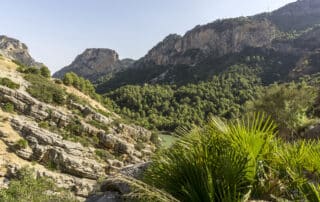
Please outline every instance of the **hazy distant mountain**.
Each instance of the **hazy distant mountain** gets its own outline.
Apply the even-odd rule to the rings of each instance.
[[[94,82],[98,79],[112,73],[114,73],[127,68],[128,67],[133,64],[134,60],[129,59],[119,60],[119,56],[114,50],[108,49],[98,48],[93,49],[86,49],[82,54],[78,55],[75,59],[70,65],[63,68],[59,71],[54,74],[53,76],[58,78],[62,78],[66,72],[73,72],[80,76],[81,76]]]

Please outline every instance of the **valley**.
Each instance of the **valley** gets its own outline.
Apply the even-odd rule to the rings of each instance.
[[[198,25],[182,35],[170,34],[154,46],[142,57],[136,60],[128,58],[122,59],[116,51],[107,47],[87,48],[70,63],[53,74],[44,63],[38,62],[32,57],[26,44],[9,36],[0,35],[0,202],[50,202],[54,201],[117,202],[127,201],[138,202],[176,202],[203,201],[207,202],[304,201],[320,201],[320,6],[319,0],[298,0],[273,11],[245,17],[221,19],[202,25]]]

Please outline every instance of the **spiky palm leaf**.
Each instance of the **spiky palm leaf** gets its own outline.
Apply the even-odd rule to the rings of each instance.
[[[251,118],[226,124],[217,118],[214,118],[207,127],[201,129],[199,128],[186,135],[180,140],[170,149],[159,153],[154,159],[150,169],[146,172],[146,180],[147,182],[167,191],[177,198],[182,201],[241,201],[246,194],[250,191],[250,186],[255,181],[256,169],[259,160],[270,151],[270,147],[274,133],[275,126],[269,119],[262,115],[258,114]]]

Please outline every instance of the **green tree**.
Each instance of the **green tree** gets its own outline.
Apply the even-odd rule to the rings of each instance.
[[[73,77],[71,73],[66,73],[63,78],[62,80],[65,85],[69,86],[73,84]]]
[[[315,101],[316,95],[316,89],[303,83],[298,84],[294,83],[290,83],[288,84],[280,84],[282,85],[274,84],[265,88],[254,101],[248,103],[247,108],[248,106],[249,111],[259,111],[264,112],[272,117],[276,121],[279,126],[280,131],[280,135],[288,135],[285,133],[295,134],[299,129],[310,121],[307,116],[307,111],[311,108]]]
[[[40,73],[43,77],[50,78],[51,77],[51,73],[48,67],[44,66],[43,65],[40,69]]]

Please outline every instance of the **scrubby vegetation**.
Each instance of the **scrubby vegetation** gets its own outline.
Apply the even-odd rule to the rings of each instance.
[[[46,78],[50,78],[51,77],[51,73],[48,67],[44,66],[44,65],[39,68],[35,67],[28,67],[24,65],[17,61],[12,61],[18,65],[17,71],[18,71],[25,74],[35,74],[40,75]]]
[[[162,151],[155,156],[152,164],[145,174],[145,181],[150,184],[171,194],[180,201],[241,201],[249,199],[264,200],[287,200],[302,201],[313,198],[311,201],[318,201],[319,197],[320,157],[319,153],[320,144],[316,142],[299,141],[292,143],[287,143],[277,137],[277,126],[266,116],[258,114],[254,116],[248,116],[242,119],[227,123],[217,118],[212,119],[208,125],[194,129],[179,140],[170,148]]]
[[[66,99],[66,92],[57,84],[56,84],[52,81],[40,75],[36,74],[26,74],[24,78],[32,84],[27,88],[27,92],[31,94],[31,95],[39,100],[44,102],[53,104],[60,105],[64,104]]]
[[[300,129],[313,123],[314,120],[312,118],[313,114],[312,109],[316,99],[317,95],[317,89],[314,87],[308,85],[304,82],[300,83],[289,83],[280,85],[276,84],[267,87],[261,92],[259,94],[255,100],[248,102],[248,111],[257,111],[264,112],[269,115],[275,120],[278,125],[281,132],[286,135],[297,135]]]
[[[23,139],[18,140],[14,145],[14,148],[18,150],[27,148],[28,144],[27,140]]]
[[[90,97],[99,101],[101,99],[99,95],[95,93],[95,88],[92,83],[88,80],[83,78],[72,72],[71,73],[67,73],[65,74],[63,79],[62,80],[65,85],[74,87],[85,94],[90,96]]]
[[[68,192],[58,188],[56,186],[50,179],[42,177],[37,177],[34,175],[34,171],[29,168],[24,168],[19,170],[17,174],[10,182],[8,189],[0,189],[0,201],[7,202],[24,202],[28,201],[37,202],[51,202],[55,201],[64,202],[76,202],[77,200],[73,197]]]
[[[19,89],[20,87],[20,85],[14,82],[8,78],[0,78],[0,85],[2,85],[12,89]]]
[[[14,105],[10,102],[6,102],[1,105],[1,109],[5,112],[12,113],[14,112]]]

